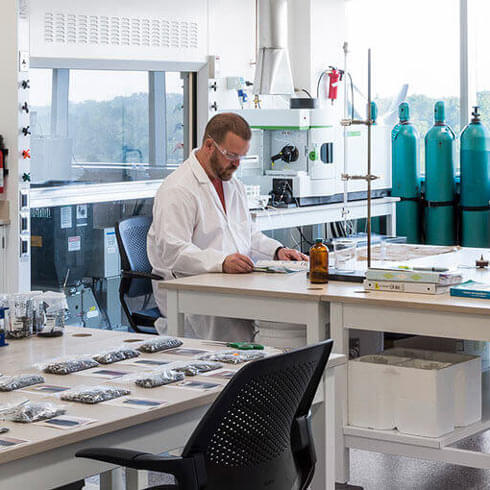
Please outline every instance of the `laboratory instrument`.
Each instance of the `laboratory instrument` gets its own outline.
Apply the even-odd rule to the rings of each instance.
[[[260,195],[271,194],[271,205],[277,207],[307,206],[343,202],[344,184],[341,177],[344,166],[343,129],[336,123],[331,109],[248,109],[237,111],[252,127],[252,138],[248,156],[243,159],[236,175],[245,185],[260,185]],[[376,157],[374,166],[377,174],[382,177],[372,186],[372,197],[388,197],[391,186],[390,130],[385,126],[380,125],[373,129],[373,149]],[[363,156],[367,142],[367,131],[365,127],[346,131],[350,149],[348,157],[348,166],[352,173],[360,173],[364,164]],[[349,182],[348,200],[366,199],[367,193],[360,182]]]

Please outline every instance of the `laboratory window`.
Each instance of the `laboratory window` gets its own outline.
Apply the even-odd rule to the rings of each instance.
[[[470,0],[468,4],[469,24],[469,64],[470,86],[469,103],[472,105],[476,104],[480,106],[480,112],[484,117],[484,121],[488,123],[488,116],[490,113],[490,65],[488,62],[488,48],[490,44],[490,31],[488,27],[488,20],[490,17],[490,2],[487,0]]]
[[[73,183],[84,184],[156,180],[165,178],[167,168],[174,168],[184,160],[184,80],[180,72],[119,71],[107,70],[42,69],[36,68],[31,70],[32,148],[32,184],[35,188],[65,185]]]
[[[407,3],[401,0],[352,0],[346,3],[349,50],[348,69],[352,74],[354,89],[354,107],[365,118],[367,87],[367,47],[372,48],[372,96],[378,105],[380,122],[394,127],[398,119],[398,104],[404,100],[409,101],[412,121],[418,129],[421,139],[421,163],[424,167],[424,151],[423,138],[433,124],[434,102],[441,100],[445,101],[447,122],[458,135],[460,130],[460,116],[459,55],[460,51],[459,0],[412,0],[407,9]],[[489,2],[480,0],[481,4]]]

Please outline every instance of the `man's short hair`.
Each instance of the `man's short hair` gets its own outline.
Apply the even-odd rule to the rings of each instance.
[[[252,133],[249,125],[245,119],[237,114],[233,113],[221,113],[212,117],[207,124],[204,133],[203,144],[208,137],[212,138],[216,143],[221,144],[225,139],[228,132],[232,132],[234,134],[247,141],[251,140]]]

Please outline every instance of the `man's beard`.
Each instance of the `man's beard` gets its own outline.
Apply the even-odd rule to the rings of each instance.
[[[223,169],[220,165],[219,160],[217,154],[217,149],[215,148],[213,153],[210,158],[210,165],[213,171],[221,180],[226,181],[230,181],[236,169],[230,163],[230,166]]]

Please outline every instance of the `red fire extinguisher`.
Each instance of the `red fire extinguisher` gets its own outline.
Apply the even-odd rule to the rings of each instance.
[[[5,178],[6,170],[5,172],[6,164],[6,157],[9,151],[5,148],[3,138],[1,134],[0,136],[0,193],[3,193],[5,189]]]
[[[333,67],[329,67],[331,68],[328,74],[329,80],[328,93],[328,97],[332,102],[337,99],[338,86],[342,79],[343,71],[337,69]]]

